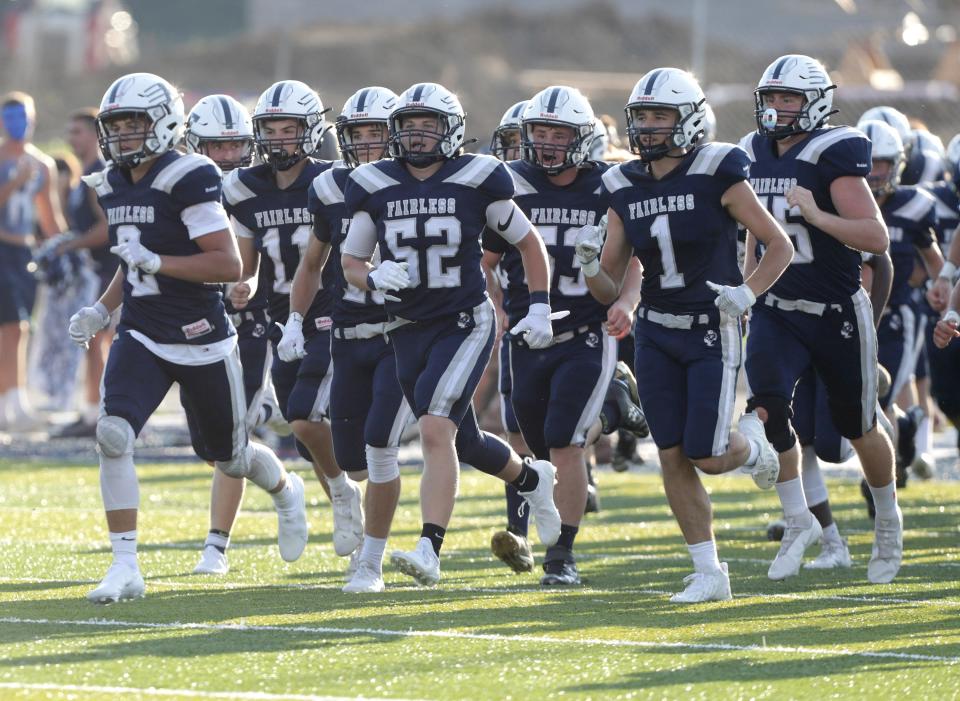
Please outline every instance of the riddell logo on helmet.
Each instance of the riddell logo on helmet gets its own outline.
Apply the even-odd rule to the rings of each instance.
[[[280,107],[266,107],[265,110],[266,112],[271,113],[281,112],[284,110]]]
[[[783,81],[779,79],[771,78],[772,79],[768,79],[767,83],[773,85],[778,85],[783,84]]]
[[[351,115],[354,119],[360,118],[367,117],[369,113],[367,112],[356,112]]]
[[[558,114],[554,113],[546,112],[540,112],[540,117],[543,118],[550,118],[554,119],[558,117]]]

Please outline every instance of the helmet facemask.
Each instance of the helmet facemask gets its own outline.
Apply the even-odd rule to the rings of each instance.
[[[335,125],[337,138],[343,160],[347,166],[353,168],[362,164],[379,160],[387,156],[389,139],[388,134],[388,122],[380,120],[351,120],[341,116],[336,119]],[[380,142],[372,142],[354,143],[351,129],[365,125],[379,125],[382,129],[384,140]]]
[[[253,122],[254,140],[261,159],[276,171],[286,171],[314,153],[314,147],[309,135],[322,119],[322,115],[312,113],[308,116],[276,114],[255,118]],[[266,122],[295,120],[298,125],[296,136],[275,136],[264,133],[263,126]],[[293,146],[293,153],[288,153],[287,147]]]
[[[705,98],[698,103],[672,104],[645,102],[628,104],[625,110],[627,122],[627,134],[631,152],[638,155],[643,162],[650,162],[669,156],[671,151],[678,148],[683,149],[693,147],[703,134]],[[641,111],[655,109],[670,110],[678,115],[676,123],[670,127],[647,127],[639,126],[639,115]],[[662,135],[666,137],[663,142],[647,146],[643,144],[642,136]]]
[[[502,161],[518,160],[521,155],[521,144],[522,140],[520,127],[516,125],[499,126],[495,131],[491,140],[490,148],[491,154]]]
[[[99,114],[96,120],[96,126],[99,145],[104,158],[111,161],[120,167],[133,168],[155,157],[166,150],[155,132],[158,122],[171,114],[165,105],[159,105],[143,110],[117,110]],[[143,126],[139,131],[120,133],[111,133],[108,124],[114,120],[137,119],[142,121]],[[141,142],[138,148],[126,151],[122,149],[123,142],[135,140]]]
[[[455,134],[465,123],[464,115],[448,114],[433,110],[416,108],[396,111],[391,115],[389,124],[390,130],[388,142],[388,152],[390,156],[417,168],[423,168],[437,162],[456,157],[459,153],[454,141]],[[438,124],[438,131],[420,129],[402,128],[403,119],[417,116],[435,118]],[[436,142],[429,150],[410,150],[410,140],[418,137]]]
[[[899,184],[902,173],[905,167],[905,159],[902,154],[892,158],[874,158],[872,163],[882,162],[890,164],[889,170],[884,175],[874,175],[872,170],[866,177],[868,185],[876,198],[888,195],[893,194]]]
[[[217,137],[201,137],[188,133],[186,138],[192,150],[213,160],[224,173],[229,172],[237,168],[250,166],[253,160],[254,146],[254,139],[249,137],[245,138]],[[218,158],[209,148],[215,143],[236,143],[236,141],[243,144],[241,155],[234,160]]]
[[[521,122],[521,156],[523,160],[540,169],[548,175],[556,175],[570,168],[578,167],[588,159],[590,147],[593,142],[593,124],[580,125],[552,120],[533,120]],[[537,126],[556,127],[567,127],[573,131],[571,140],[566,144],[556,144],[535,141],[534,132]],[[547,153],[554,154],[554,163],[547,164],[542,161],[542,156]],[[556,154],[562,154],[562,159],[556,159]]]
[[[810,132],[827,123],[828,117],[837,111],[831,110],[824,97],[827,92],[836,87],[832,85],[826,88],[804,90],[779,86],[759,88],[754,91],[755,99],[755,119],[759,133],[769,136],[776,140],[781,140],[799,134]],[[764,101],[764,94],[773,92],[789,93],[803,97],[803,102],[799,110],[794,111],[778,110],[767,106]],[[779,125],[780,117],[793,117],[787,124]]]

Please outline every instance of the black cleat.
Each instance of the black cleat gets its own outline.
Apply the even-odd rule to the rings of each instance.
[[[622,429],[617,431],[618,439],[612,458],[612,466],[615,471],[620,472],[628,471],[631,462],[640,462],[637,452],[637,437],[632,433],[626,430]]]
[[[516,573],[533,572],[534,559],[532,551],[527,538],[516,534],[510,531],[501,531],[494,534],[491,543],[491,549],[494,555],[506,564]]]
[[[897,438],[896,455],[898,465],[909,466],[914,460],[916,456],[916,449],[915,438],[920,423],[924,416],[923,411],[919,406],[912,406],[902,415],[897,417]],[[900,470],[898,468],[898,483]]]
[[[602,411],[600,415],[603,434],[609,434],[618,429],[624,429],[641,438],[649,436],[649,428],[641,407],[632,400],[628,384],[625,380],[615,377],[609,385],[605,401],[612,401],[617,404],[620,414],[620,422],[615,426]]]
[[[543,563],[544,574],[540,582],[542,586],[574,586],[582,584],[572,552],[562,547],[554,546],[548,549],[546,557],[550,558]]]
[[[95,438],[96,434],[96,423],[91,424],[86,422],[82,419],[77,420],[65,426],[50,437],[53,438]]]

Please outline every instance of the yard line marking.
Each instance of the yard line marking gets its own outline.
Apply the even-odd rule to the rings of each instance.
[[[357,697],[325,696],[290,693],[278,693],[243,691],[204,691],[193,689],[148,688],[40,683],[0,682],[0,688],[8,689],[66,691],[111,694],[140,694],[146,696],[177,697],[193,697],[225,699],[240,699],[261,701],[354,701],[359,698],[368,701],[387,701],[387,699],[367,696]],[[408,700],[390,698],[389,701],[412,701]]]
[[[819,648],[796,646],[740,645],[721,643],[695,643],[675,641],[651,641],[585,638],[561,638],[531,635],[511,635],[449,631],[400,630],[365,628],[343,628],[320,626],[291,626],[243,624],[165,623],[123,621],[102,619],[72,620],[30,619],[2,617],[0,623],[14,624],[138,628],[169,630],[209,630],[231,632],[267,632],[320,634],[345,636],[368,635],[383,637],[411,637],[537,643],[563,645],[594,645],[604,647],[637,648],[646,649],[663,648],[700,650],[729,651],[836,656],[841,655],[882,659],[960,663],[960,657],[915,654],[911,653],[862,651],[845,648]]]

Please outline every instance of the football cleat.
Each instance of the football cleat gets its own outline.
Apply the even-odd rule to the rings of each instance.
[[[896,576],[901,566],[903,546],[903,519],[901,510],[897,505],[895,518],[889,519],[876,518],[875,523],[875,539],[872,549],[871,559],[868,564],[868,580],[874,584],[891,582]]]
[[[494,555],[506,564],[516,573],[524,573],[533,571],[534,557],[528,540],[525,536],[517,535],[510,531],[499,531],[492,536],[491,543],[491,550]]]
[[[82,417],[60,429],[56,433],[51,435],[51,438],[94,438],[96,435],[96,423],[88,423]]]
[[[199,562],[193,570],[193,574],[210,574],[221,575],[226,574],[229,570],[229,564],[225,553],[213,546],[209,545],[203,548]]]
[[[362,539],[361,544],[350,554],[348,565],[345,571],[345,580],[348,581],[352,578],[357,571],[360,563],[360,557],[362,550]]]
[[[373,565],[368,562],[361,562],[352,576],[341,590],[346,593],[376,593],[384,591],[385,587],[381,571]]]
[[[539,475],[539,481],[536,488],[528,492],[518,491],[519,495],[525,499],[530,508],[530,512],[535,521],[538,537],[541,543],[549,547],[556,543],[560,535],[561,519],[554,501],[554,486],[556,482],[556,467],[544,460],[528,460],[528,465]]]
[[[624,472],[630,469],[630,462],[643,462],[639,458],[637,451],[637,437],[632,433],[623,429],[617,430],[617,443],[612,455],[612,468],[618,472]]]
[[[287,474],[287,484],[284,488],[290,490],[285,499],[285,506],[281,507],[275,499],[275,503],[278,519],[278,545],[281,557],[284,561],[291,562],[296,561],[300,556],[305,548],[308,538],[308,529],[306,517],[305,496],[305,488],[302,480],[296,473],[291,472]]]
[[[721,562],[719,571],[711,572],[695,572],[686,576],[683,581],[687,585],[683,591],[671,596],[669,600],[673,603],[697,603],[709,601],[724,601],[732,599],[727,562]]]
[[[776,484],[780,469],[779,458],[777,453],[767,440],[762,423],[754,413],[745,413],[738,422],[738,431],[749,441],[758,447],[758,455],[754,465],[742,467],[743,471],[749,474],[760,489],[770,489]]]
[[[923,480],[928,480],[932,478],[936,471],[936,461],[933,453],[922,452],[917,454],[910,467],[916,477]]]
[[[615,402],[619,410],[621,420],[615,425],[602,410],[600,416],[602,430],[603,434],[609,434],[618,429],[624,429],[639,438],[643,438],[649,435],[649,428],[641,406],[633,400],[630,382],[626,379],[616,376],[611,381],[606,394],[605,402]]]
[[[828,542],[822,541],[821,546],[821,552],[815,559],[804,564],[804,569],[825,569],[848,568],[852,567],[852,560],[847,543],[845,539],[842,539],[838,542]]]
[[[539,583],[543,586],[574,586],[582,584],[572,552],[563,547],[548,548],[547,558],[543,564],[544,575]]]
[[[799,573],[804,554],[807,548],[822,537],[822,529],[818,521],[808,512],[801,517],[793,519],[786,519],[786,527],[779,551],[768,569],[768,578],[775,581],[781,580]]]
[[[333,516],[333,543],[336,554],[341,557],[349,555],[359,548],[362,541],[364,529],[364,519],[362,507],[362,495],[360,487],[348,477],[346,490],[340,494],[332,493],[331,497]]]
[[[101,604],[106,604],[143,597],[145,593],[145,584],[142,576],[138,568],[133,568],[123,563],[114,562],[108,570],[105,576],[98,586],[86,595],[89,602]]]
[[[422,537],[413,551],[393,551],[391,555],[391,562],[402,573],[412,577],[422,586],[434,586],[440,581],[440,566],[439,559],[434,551],[430,539]]]

